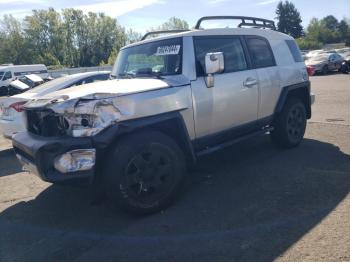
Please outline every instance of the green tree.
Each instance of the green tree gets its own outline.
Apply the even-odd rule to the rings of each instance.
[[[297,38],[296,40],[298,44],[300,49],[304,50],[321,49],[323,45],[323,44],[315,40],[311,39],[307,37],[303,37],[301,38]]]
[[[142,36],[142,34],[131,29],[129,29],[128,31],[127,29],[126,36],[126,44],[130,44],[141,40]]]
[[[333,15],[329,15],[325,17],[322,20],[322,22],[326,28],[330,30],[335,31],[338,29],[338,25],[339,25],[338,21]]]
[[[342,19],[338,25],[338,30],[341,38],[343,42],[344,42],[348,45],[350,45],[350,29],[349,25],[346,21],[344,18],[343,21]]]
[[[187,22],[186,21],[176,17],[172,17],[168,19],[168,20],[158,27],[158,30],[188,30],[189,28],[189,26]]]
[[[118,24],[117,20],[110,17],[102,13],[92,13],[84,14],[81,10],[71,9],[65,9],[60,13],[51,8],[47,10],[33,10],[33,14],[26,17],[24,21],[25,31],[31,45],[32,50],[36,53],[32,61],[42,62],[48,65],[64,65],[72,67],[85,66],[94,66],[107,62],[113,50],[118,51],[126,42],[126,37],[125,30]]]
[[[308,38],[321,43],[324,44],[339,42],[340,40],[340,35],[338,31],[334,31],[328,28],[325,21],[324,20],[320,20],[316,18],[312,18],[307,29],[307,38]]]
[[[302,20],[299,12],[294,5],[294,4],[288,1],[282,2],[284,1],[280,1],[277,6],[276,12],[277,16],[276,19],[278,19],[277,28],[278,26],[278,31],[288,34],[294,37],[295,38],[301,37],[303,34]]]
[[[186,21],[176,17],[172,17],[167,20],[167,21],[160,25],[156,27],[152,27],[148,30],[147,31],[149,32],[154,31],[158,31],[175,30],[188,30],[189,28],[189,26],[187,22]],[[157,37],[157,35],[152,35],[152,37]]]
[[[47,65],[51,65],[52,61],[58,61],[63,62],[64,56],[64,51],[63,30],[61,17],[59,13],[52,8],[47,9],[49,10],[33,10],[33,14],[30,16],[26,16],[24,20],[24,29],[29,40],[33,51],[38,54],[33,57],[34,62],[42,62]],[[49,60],[45,60],[46,57]]]
[[[80,44],[81,36],[78,34],[81,32],[80,28],[84,26],[84,15],[81,10],[71,9],[62,9],[63,24],[62,26],[64,30],[63,36],[65,49],[64,56],[63,64],[70,67],[79,67],[80,56],[79,49],[81,45]]]
[[[27,63],[30,59],[31,53],[28,49],[28,42],[24,33],[20,22],[11,15],[5,15],[1,21],[0,19],[0,63],[9,63],[20,64]]]

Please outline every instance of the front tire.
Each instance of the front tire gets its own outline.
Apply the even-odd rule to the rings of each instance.
[[[178,145],[170,138],[162,133],[154,131],[143,131],[123,137],[115,146],[110,155],[106,165],[105,178],[107,193],[112,200],[125,210],[137,214],[150,214],[162,210],[171,204],[178,194],[182,186],[186,172],[184,155]]]
[[[325,65],[322,69],[322,73],[323,75],[327,75],[329,73],[329,69],[327,65]]]
[[[287,148],[291,148],[299,145],[303,138],[305,133],[306,125],[306,112],[305,107],[301,100],[296,98],[290,98],[286,103],[282,111],[276,118],[274,122],[274,129],[271,133],[271,138],[273,143],[279,146]]]

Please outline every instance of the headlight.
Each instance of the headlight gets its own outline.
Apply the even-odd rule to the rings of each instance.
[[[111,125],[116,124],[120,116],[120,112],[111,102],[107,101],[89,101],[78,104],[74,114],[67,115],[65,118],[69,123],[68,134],[74,137],[82,137],[91,136],[95,135],[103,130],[107,127]]]
[[[95,163],[96,155],[96,150],[94,149],[76,149],[78,150],[73,150],[66,153],[55,158],[54,165],[55,168],[62,173],[67,173],[81,171],[85,171],[90,170],[94,167]]]

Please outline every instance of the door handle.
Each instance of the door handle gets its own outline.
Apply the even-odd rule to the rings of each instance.
[[[246,88],[250,88],[253,87],[255,85],[257,85],[258,81],[255,79],[250,77],[248,78],[243,82],[243,86],[248,87]]]

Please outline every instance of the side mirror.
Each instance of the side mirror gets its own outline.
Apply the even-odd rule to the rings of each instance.
[[[207,75],[205,79],[207,87],[210,88],[214,86],[214,78],[213,74],[220,73],[224,72],[224,54],[221,52],[217,52],[215,53],[207,53],[205,57],[205,72]]]

